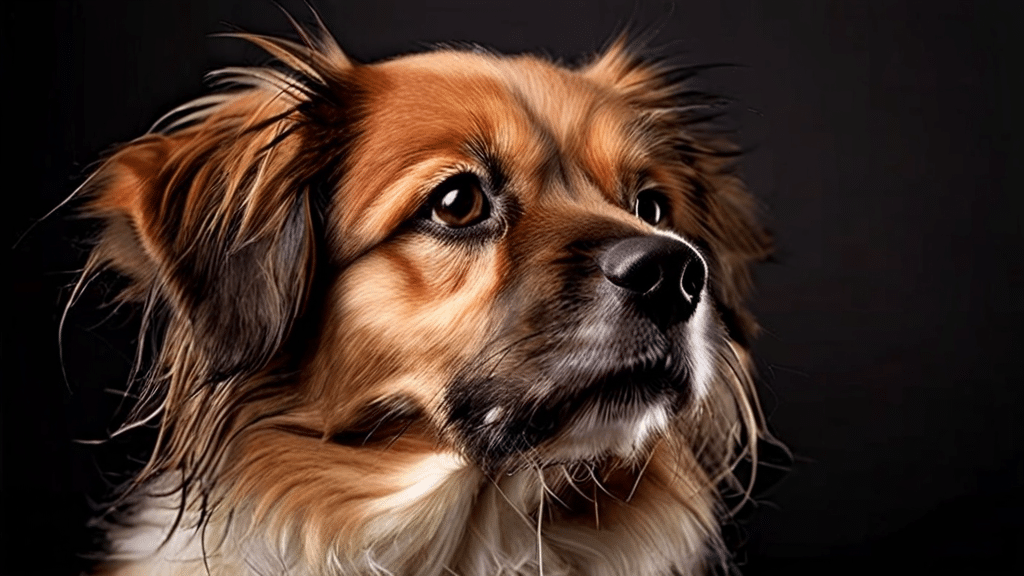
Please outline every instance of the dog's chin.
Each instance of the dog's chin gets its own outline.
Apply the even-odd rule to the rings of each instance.
[[[597,379],[584,390],[584,399],[550,439],[539,447],[538,454],[543,461],[557,463],[597,460],[612,458],[628,462],[643,460],[651,447],[670,424],[690,396],[691,387],[685,375],[672,368],[670,356],[666,356],[646,370],[630,370]]]
[[[627,463],[635,463],[643,460],[656,440],[668,427],[674,416],[673,403],[666,399],[657,403],[619,406],[592,405],[579,414],[568,426],[541,450],[542,459],[549,463],[569,463],[614,458]]]

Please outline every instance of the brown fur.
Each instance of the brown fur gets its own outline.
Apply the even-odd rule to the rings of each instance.
[[[750,284],[749,266],[769,253],[769,240],[754,218],[754,204],[730,169],[728,145],[688,124],[689,109],[661,66],[640,61],[620,42],[578,70],[535,58],[443,49],[366,66],[349,61],[327,35],[303,36],[304,44],[242,34],[281,59],[282,68],[228,70],[219,77],[226,89],[179,110],[162,128],[118,149],[84,186],[88,212],[107,223],[85,275],[110,268],[132,279],[123,298],[146,303],[147,318],[161,318],[160,348],[130,426],[148,419],[159,423],[160,434],[152,458],[125,497],[136,508],[112,534],[114,554],[103,570],[115,574],[270,574],[364,574],[379,564],[397,574],[580,573],[698,572],[720,560],[718,488],[729,484],[733,464],[750,453],[763,431],[744,344],[757,328],[743,306]],[[446,387],[461,369],[494,350],[506,350],[494,368],[527,361],[531,351],[514,347],[526,328],[509,329],[531,304],[558,298],[557,262],[570,244],[613,236],[649,234],[650,227],[623,207],[623,191],[654,184],[672,199],[671,230],[701,243],[711,258],[710,284],[718,311],[732,323],[720,332],[714,384],[632,460],[608,457],[574,463],[549,460],[546,443],[525,456],[529,462],[494,472],[474,465],[446,419]],[[406,228],[435,186],[451,174],[477,169],[481,156],[500,164],[517,218],[496,238],[479,242],[442,241]],[[138,543],[153,535],[168,539],[162,549],[140,550]]]

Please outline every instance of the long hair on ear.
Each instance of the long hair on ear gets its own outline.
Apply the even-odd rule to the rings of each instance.
[[[129,280],[115,300],[142,303],[143,316],[137,363],[148,338],[155,341],[155,356],[143,368],[134,394],[140,398],[117,434],[142,425],[157,425],[157,439],[147,464],[123,493],[121,499],[157,478],[177,477],[180,485],[158,489],[180,493],[183,508],[194,494],[205,505],[225,443],[252,422],[287,406],[287,393],[273,389],[282,351],[309,295],[315,267],[318,190],[337,179],[351,121],[346,112],[354,109],[343,79],[353,66],[321,24],[317,34],[295,25],[303,43],[245,33],[227,34],[257,44],[279,60],[280,67],[229,68],[210,74],[218,91],[181,106],[159,120],[149,133],[116,149],[78,190],[86,216],[100,220],[104,228],[69,300],[69,307],[96,273],[111,269]]]

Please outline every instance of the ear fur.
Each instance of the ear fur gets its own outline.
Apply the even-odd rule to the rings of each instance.
[[[86,271],[110,268],[126,275],[133,281],[122,297],[134,299],[150,298],[169,308],[170,321],[184,323],[173,332],[184,336],[203,381],[214,381],[260,369],[280,347],[302,307],[310,285],[315,255],[313,194],[321,181],[335,176],[337,160],[321,153],[313,162],[299,157],[312,148],[320,148],[324,132],[337,133],[338,118],[319,118],[319,111],[341,107],[321,105],[342,95],[339,80],[352,65],[328,37],[317,40],[300,30],[306,45],[252,35],[236,34],[265,48],[287,65],[287,69],[227,69],[213,77],[228,90],[199,99],[174,111],[162,131],[150,133],[118,149],[85,184],[86,214],[101,219],[106,226]]]
[[[301,306],[314,258],[308,182],[287,173],[296,151],[286,141],[270,147],[275,129],[248,130],[223,111],[206,119],[200,127],[171,136],[149,135],[120,149],[91,180],[88,211],[106,221],[106,228],[93,257],[132,278],[131,295],[154,295],[172,310],[172,316],[186,321],[194,344],[213,378],[260,367],[280,343]],[[230,181],[238,173],[247,174],[241,181]]]

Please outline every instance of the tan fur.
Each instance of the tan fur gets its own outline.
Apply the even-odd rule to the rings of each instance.
[[[160,436],[152,458],[125,498],[135,510],[112,534],[113,554],[100,572],[119,575],[434,574],[696,574],[725,559],[718,534],[719,488],[730,483],[733,464],[752,450],[763,430],[746,352],[735,341],[718,348],[711,387],[632,459],[603,458],[579,463],[551,461],[544,446],[531,456],[533,465],[491,477],[466,457],[443,421],[443,390],[458,368],[500,343],[515,302],[553,298],[559,288],[550,269],[561,247],[580,235],[598,237],[610,228],[646,235],[650,228],[622,207],[622,188],[655,185],[673,196],[673,231],[705,241],[715,256],[711,277],[723,302],[736,309],[749,336],[756,328],[743,306],[750,284],[749,265],[768,254],[769,240],[755,221],[753,203],[723,159],[710,154],[683,159],[672,145],[682,140],[711,153],[725,145],[690,135],[661,68],[639,62],[620,41],[580,70],[565,68],[535,57],[442,50],[366,65],[352,63],[325,33],[302,44],[244,34],[285,63],[282,69],[229,70],[221,78],[227,89],[183,108],[158,130],[115,151],[84,187],[89,213],[107,222],[85,276],[107,267],[132,278],[123,298],[147,302],[148,313],[165,315],[165,334],[130,427],[148,419],[159,423]],[[445,177],[475,167],[467,142],[502,162],[522,218],[498,240],[473,247],[397,232]],[[368,404],[414,404],[409,422],[359,446],[329,441],[357,425]],[[209,308],[197,290],[236,282],[243,299],[227,298]],[[223,324],[238,324],[239,359],[224,358]],[[316,206],[314,181],[331,181],[327,206]]]

